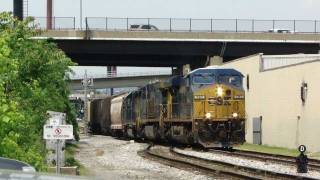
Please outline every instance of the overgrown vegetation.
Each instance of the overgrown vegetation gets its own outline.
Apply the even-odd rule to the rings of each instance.
[[[67,143],[66,145],[65,154],[65,165],[68,166],[77,166],[79,169],[79,175],[85,175],[83,176],[90,175],[88,171],[79,161],[74,158],[75,153],[79,150],[79,146],[78,148],[77,144],[71,144]]]
[[[65,73],[70,71],[69,66],[75,64],[60,50],[59,50],[55,44],[44,40],[31,39],[39,33],[37,30],[27,27],[31,20],[30,18],[22,22],[17,20],[9,13],[0,13],[0,156],[16,159],[29,163],[41,171],[46,169],[45,160],[45,156],[46,152],[42,138],[42,129],[47,117],[46,116],[46,110],[63,112],[67,113],[67,123],[74,125],[75,138],[78,139],[77,128],[77,124],[75,118],[75,114],[71,105],[68,100],[69,91]]]

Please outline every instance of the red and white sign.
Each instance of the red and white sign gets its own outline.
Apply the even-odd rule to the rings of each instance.
[[[61,125],[55,126],[49,125],[45,125],[43,131],[43,138],[46,139],[73,139],[73,126],[71,125]]]

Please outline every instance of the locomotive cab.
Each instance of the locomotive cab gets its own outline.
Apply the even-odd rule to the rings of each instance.
[[[235,144],[242,144],[245,140],[244,135],[245,137],[245,108],[244,103],[245,99],[242,83],[243,75],[239,72],[233,69],[224,69],[212,67],[198,69],[192,72],[186,77],[187,85],[192,90],[193,96],[193,130],[196,141],[206,147],[229,147]]]

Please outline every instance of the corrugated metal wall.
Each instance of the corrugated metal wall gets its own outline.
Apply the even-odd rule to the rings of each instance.
[[[261,56],[262,64],[262,71],[267,70],[279,68],[303,63],[308,62],[319,60],[320,60],[320,54],[297,54],[293,55],[263,55]]]

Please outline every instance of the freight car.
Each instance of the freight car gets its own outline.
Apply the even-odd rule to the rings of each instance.
[[[124,94],[116,96],[112,99],[110,108],[111,114],[111,127],[110,127],[112,135],[115,136],[123,136],[123,121],[121,115],[122,117],[122,112],[123,100],[127,95],[128,94]]]
[[[130,93],[115,97],[111,100],[111,107],[105,107],[111,109],[111,131],[116,135],[121,135],[132,138],[148,139],[158,141],[172,141],[187,144],[199,144],[206,148],[219,147],[228,147],[245,142],[245,96],[242,84],[243,75],[239,72],[233,69],[217,67],[208,67],[194,70],[184,77],[178,76],[173,77],[165,81],[152,83]]]
[[[90,102],[88,113],[90,114],[88,116],[91,121],[90,122],[90,128],[92,133],[97,134],[109,135],[111,134],[111,130],[110,128],[111,124],[111,120],[110,109],[111,101],[112,97],[102,97],[104,98],[95,99]]]

